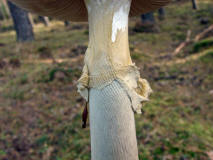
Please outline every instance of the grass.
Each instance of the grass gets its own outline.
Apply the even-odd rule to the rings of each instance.
[[[212,63],[213,59],[213,51],[209,51],[211,52],[207,52],[206,55],[202,56],[200,59],[202,62],[207,63]]]
[[[5,62],[0,72],[0,159],[45,160],[89,160],[91,156],[89,129],[81,130],[81,113],[85,103],[77,92],[76,84],[81,72],[83,65],[83,60],[79,53],[75,56],[74,52],[83,52],[83,48],[88,44],[88,33],[87,24],[80,24],[81,29],[71,29],[77,24],[72,24],[67,28],[64,27],[62,22],[52,21],[50,27],[45,27],[39,24],[35,28],[36,41],[31,43],[19,44],[15,43],[15,34],[11,27],[11,21],[6,21],[1,24],[5,27],[0,33],[0,43],[4,44],[0,49],[0,63]],[[172,62],[180,58],[179,56],[172,57],[170,53],[186,38],[186,33],[189,28],[192,32],[192,38],[213,23],[211,17],[213,10],[211,1],[203,1],[199,0],[199,11],[191,10],[191,2],[175,2],[166,9],[166,15],[165,20],[161,21],[156,18],[156,24],[159,29],[158,33],[137,33],[133,32],[134,25],[140,18],[131,19],[130,24],[130,46],[132,58],[141,69],[141,76],[149,80],[154,91],[150,98],[150,102],[143,107],[144,114],[140,115],[135,115],[140,160],[160,160],[164,159],[173,160],[182,160],[186,159],[195,160],[209,160],[207,153],[213,151],[213,129],[212,125],[213,121],[213,105],[211,92],[213,84],[213,54],[210,50],[212,47],[212,34],[200,41],[191,45],[181,53],[184,57],[188,57],[191,51],[198,52],[204,52],[206,54],[193,60],[178,64],[173,63],[168,67],[163,62]],[[68,61],[61,63],[44,63],[39,61],[46,59],[65,59],[71,57],[77,61]],[[209,25],[204,25],[200,24],[200,19],[204,17],[210,20]],[[29,60],[35,60],[40,63],[24,63]],[[155,65],[156,62],[161,65]]]

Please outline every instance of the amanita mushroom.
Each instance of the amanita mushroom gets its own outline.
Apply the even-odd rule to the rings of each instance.
[[[140,77],[139,71],[132,61],[130,55],[128,39],[128,15],[133,16],[151,11],[159,8],[167,4],[171,0],[85,0],[11,0],[18,5],[30,11],[46,16],[50,16],[65,20],[78,21],[89,21],[89,45],[85,57],[85,64],[82,75],[79,81],[78,89],[80,93],[90,103],[90,123],[92,160],[138,160],[138,152],[135,127],[134,112],[141,113],[141,109],[143,101],[148,101],[148,97],[151,92],[148,82]]]

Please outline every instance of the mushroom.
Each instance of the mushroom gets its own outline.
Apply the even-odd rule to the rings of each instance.
[[[78,21],[89,21],[89,45],[85,57],[85,64],[81,78],[79,79],[78,90],[83,97],[89,102],[90,121],[91,143],[92,160],[138,160],[138,150],[136,137],[134,113],[141,113],[141,109],[143,102],[148,101],[148,97],[152,90],[146,80],[141,78],[138,69],[131,60],[129,48],[128,35],[128,16],[133,16],[155,10],[167,4],[171,0],[84,0],[11,0],[29,11],[37,13],[41,15],[54,17],[65,20]]]

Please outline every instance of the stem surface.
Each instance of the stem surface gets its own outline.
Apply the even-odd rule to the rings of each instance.
[[[131,0],[85,0],[88,11],[89,23],[89,45],[85,57],[85,64],[82,75],[79,81],[78,90],[87,101],[89,96],[90,110],[90,124],[91,140],[92,160],[138,160],[138,151],[135,127],[134,112],[141,113],[142,102],[148,100],[148,96],[151,90],[147,81],[141,78],[138,69],[132,62],[130,55],[128,37],[128,17],[131,4]]]

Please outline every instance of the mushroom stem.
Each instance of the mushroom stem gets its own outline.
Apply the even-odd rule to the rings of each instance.
[[[117,81],[114,81],[109,85],[100,90],[98,89],[91,89],[90,94],[90,124],[91,142],[92,160],[138,160],[138,152],[135,127],[134,113],[131,107],[131,103],[127,95],[123,89]]]
[[[139,72],[132,62],[130,55],[128,37],[128,17],[131,4],[131,0],[85,0],[88,12],[89,22],[89,44],[85,58],[85,64],[82,76],[80,78],[78,87],[79,91],[86,100],[89,97],[90,126],[91,140],[92,160],[138,160],[138,151],[134,115],[134,111],[140,113],[141,101],[148,101],[148,95],[151,90],[147,82],[140,78]]]

